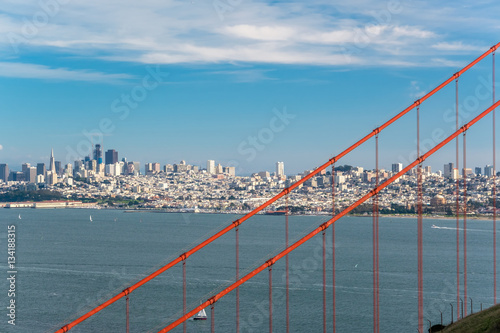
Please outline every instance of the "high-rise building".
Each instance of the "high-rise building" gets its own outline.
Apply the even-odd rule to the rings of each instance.
[[[482,168],[480,167],[475,167],[475,174],[477,175],[481,175],[482,173]]]
[[[44,175],[45,177],[46,170],[45,163],[37,163],[37,175]]]
[[[276,176],[280,177],[285,175],[284,170],[284,162],[276,162]]]
[[[7,164],[0,164],[0,180],[4,180],[2,181],[7,182],[9,178],[9,169]]]
[[[55,166],[56,174],[58,175],[62,175],[63,170],[61,161],[55,161]]]
[[[448,163],[444,165],[443,173],[445,178],[453,178],[454,163]]]
[[[69,175],[67,176],[72,176],[73,174],[73,165],[71,163],[67,163],[69,164],[66,164],[65,169],[65,174]]]
[[[215,170],[215,174],[223,174],[223,168],[221,164],[220,163],[216,166]]]
[[[95,146],[93,159],[97,161],[98,164],[102,164],[103,163],[102,156],[102,151],[101,146],[100,144],[96,144]]]
[[[30,163],[26,163],[22,164],[22,172],[24,173],[31,167]]]
[[[227,167],[226,169],[226,173],[232,176],[235,176],[235,167]]]
[[[30,183],[36,183],[37,170],[36,167],[29,167],[25,170],[24,175],[25,182],[26,181]]]
[[[211,174],[215,174],[216,173],[215,166],[215,161],[213,160],[208,160],[207,163],[207,173]]]
[[[147,175],[156,174],[160,172],[161,171],[161,167],[159,163],[146,163],[145,166],[145,172]]]
[[[132,163],[134,166],[134,170],[133,174],[135,175],[139,175],[141,174],[140,171],[140,162],[128,162],[130,163],[128,164]]]
[[[484,175],[488,177],[492,177],[494,172],[493,168],[494,167],[490,165],[486,165],[484,168]]]
[[[118,162],[118,152],[113,149],[109,149],[105,154],[105,165],[114,164]]]
[[[269,178],[270,176],[269,172],[267,171],[262,171],[258,173],[258,177],[259,176],[262,178]]]
[[[397,173],[403,170],[403,164],[401,163],[395,163],[393,164],[392,165],[392,172]]]
[[[54,173],[56,172],[55,161],[54,157],[53,148],[51,151],[50,164],[49,162],[50,167],[49,171],[53,172]]]

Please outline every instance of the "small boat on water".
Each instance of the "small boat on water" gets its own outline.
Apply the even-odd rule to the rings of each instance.
[[[19,213],[18,219],[21,219],[21,215]]]
[[[193,320],[207,320],[207,316],[205,310],[206,309],[203,309],[199,311],[193,318]]]
[[[94,221],[93,220],[91,214],[90,217],[90,222]]]

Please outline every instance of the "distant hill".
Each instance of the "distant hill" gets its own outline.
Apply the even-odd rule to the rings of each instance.
[[[472,314],[457,322],[453,324],[438,332],[446,333],[452,332],[455,333],[491,333],[500,332],[500,304],[496,305],[480,312]]]

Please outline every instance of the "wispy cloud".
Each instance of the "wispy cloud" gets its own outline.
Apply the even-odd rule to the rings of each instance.
[[[224,71],[220,71],[210,72],[207,74],[214,75],[220,75],[227,76],[231,77],[234,82],[241,83],[249,83],[254,82],[272,80],[276,80],[266,74],[273,70],[253,69],[242,69],[244,70]]]
[[[477,52],[482,50],[483,51],[487,49],[487,47],[483,46],[478,46],[467,44],[462,43],[464,42],[459,41],[456,41],[452,42],[440,42],[433,45],[432,44],[432,48],[442,51],[472,51]]]
[[[134,78],[133,76],[126,74],[111,74],[86,70],[72,70],[65,68],[52,68],[48,66],[27,63],[9,62],[0,62],[0,77],[9,77],[35,79],[67,80],[72,81],[94,81],[111,83],[115,83]]]
[[[7,36],[16,35],[20,58],[26,52],[48,48],[67,54],[117,61],[172,64],[179,63],[229,63],[233,62],[351,66],[361,65],[392,66],[424,66],[428,63],[422,58],[436,58],[448,62],[445,58],[452,53],[464,51],[475,51],[480,48],[472,45],[487,45],[498,36],[498,23],[484,28],[482,22],[498,22],[495,13],[500,10],[500,4],[490,1],[475,4],[459,1],[450,6],[446,3],[420,1],[400,2],[396,9],[390,2],[324,0],[298,1],[244,1],[228,9],[222,22],[211,1],[204,2],[144,0],[139,3],[131,0],[117,0],[105,1],[90,0],[83,2],[70,2],[63,4],[32,35],[26,35],[26,30],[35,13],[44,12],[42,7],[22,2],[22,7],[5,1],[0,6],[0,47],[3,51],[11,48],[12,41]],[[102,77],[113,78],[113,74],[95,73],[81,73],[82,77],[90,79]],[[51,69],[53,75],[73,77],[73,73]],[[463,36],[462,27],[468,27],[469,40]]]

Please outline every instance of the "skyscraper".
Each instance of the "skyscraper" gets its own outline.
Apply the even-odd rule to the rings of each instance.
[[[392,165],[392,172],[397,173],[403,170],[403,164],[401,163],[395,163],[393,164]]]
[[[285,175],[284,172],[284,162],[276,162],[276,176],[280,177]]]
[[[453,177],[454,163],[448,163],[444,165],[444,176],[445,178],[449,178],[453,179]]]
[[[34,167],[29,167],[24,171],[24,175],[25,181],[26,181],[30,183],[36,183],[36,176],[37,169]]]
[[[54,157],[53,148],[51,151],[50,163],[50,167],[49,171],[54,172],[52,173],[56,173],[55,161]]]
[[[113,149],[109,149],[105,154],[105,165],[114,164],[118,162],[118,152]]]
[[[484,175],[488,177],[492,177],[494,172],[493,167],[492,165],[486,165],[484,168]]]
[[[56,173],[57,175],[61,175],[63,172],[62,164],[61,161],[55,161],[55,167]]]
[[[208,160],[207,163],[207,172],[210,174],[214,174],[216,173],[215,166],[215,161],[213,160]]]
[[[41,175],[45,176],[46,170],[45,163],[37,163],[37,175]]]
[[[7,164],[0,164],[0,180],[4,180],[2,181],[7,182],[9,177],[9,169]]]
[[[102,164],[103,160],[102,159],[102,151],[100,143],[95,145],[94,154],[94,160],[98,161],[97,162],[97,164]]]

